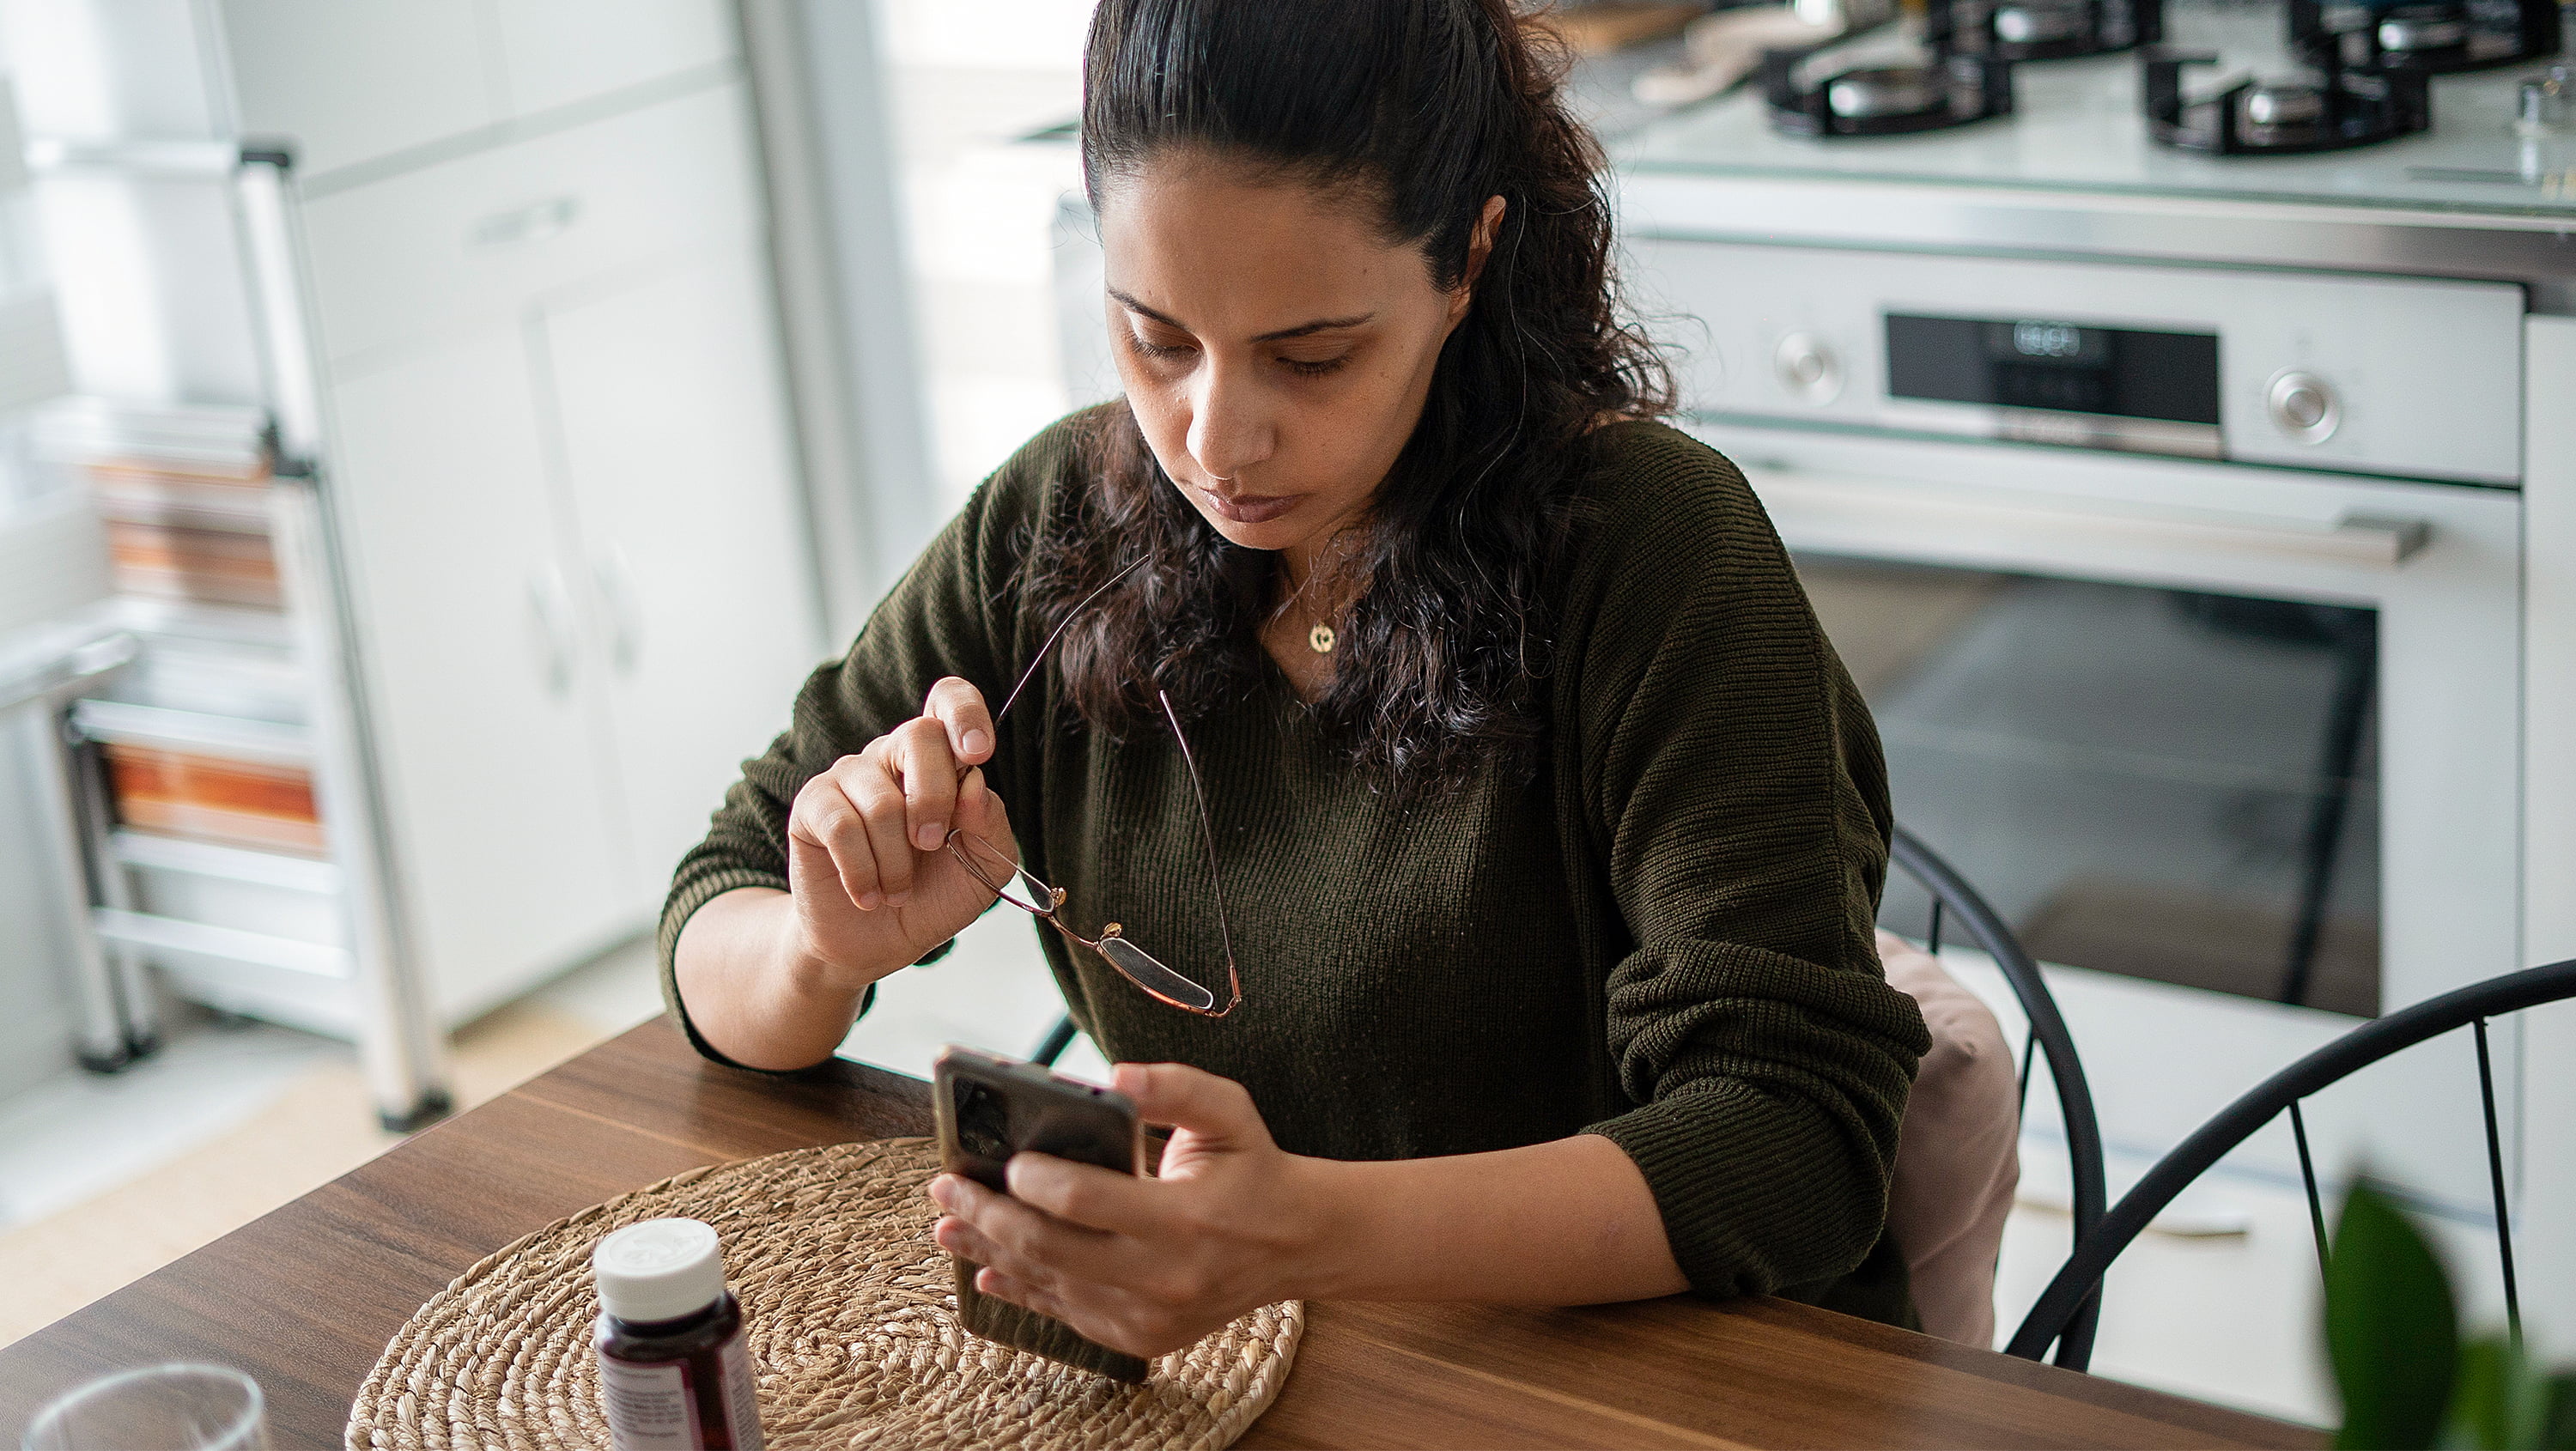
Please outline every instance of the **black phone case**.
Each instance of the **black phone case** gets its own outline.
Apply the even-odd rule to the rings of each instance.
[[[1131,1174],[1138,1172],[1141,1141],[1133,1104],[1122,1095],[1055,1076],[1039,1066],[951,1046],[940,1054],[934,1067],[934,1101],[943,1167],[1006,1193],[1002,1170],[1010,1152],[1035,1151]],[[1125,1382],[1140,1383],[1147,1378],[1149,1362],[1090,1341],[1059,1320],[980,1293],[973,1284],[979,1265],[962,1259],[952,1259],[961,1322],[973,1334]]]

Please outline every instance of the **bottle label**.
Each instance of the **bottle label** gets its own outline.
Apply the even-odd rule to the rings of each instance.
[[[702,1444],[693,1396],[683,1363],[636,1364],[603,1354],[597,1359],[613,1451],[698,1451]]]
[[[721,1352],[723,1387],[732,1451],[763,1451],[764,1445],[760,1422],[755,1378],[745,1336],[738,1334],[724,1345]]]

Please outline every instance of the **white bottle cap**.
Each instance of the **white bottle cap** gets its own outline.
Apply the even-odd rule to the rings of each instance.
[[[673,1217],[644,1221],[609,1234],[599,1241],[593,1253],[594,1278],[603,1309],[618,1320],[633,1322],[667,1321],[691,1315],[716,1302],[726,1290],[724,1265],[716,1231],[698,1220]]]

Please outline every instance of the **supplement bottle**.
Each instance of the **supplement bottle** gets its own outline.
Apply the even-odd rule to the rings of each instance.
[[[691,1218],[665,1218],[641,1222],[602,1237],[593,1254],[594,1279],[603,1310],[594,1334],[600,1383],[614,1451],[760,1451],[762,1441],[753,1375],[738,1300],[727,1288],[718,1237],[711,1226]]]

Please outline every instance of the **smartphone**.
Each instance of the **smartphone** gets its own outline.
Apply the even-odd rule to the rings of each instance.
[[[1041,1065],[950,1044],[934,1059],[934,1094],[938,1141],[944,1168],[1006,1194],[1005,1165],[1015,1152],[1037,1152],[1134,1175],[1143,1163],[1141,1130],[1133,1101],[1116,1091],[1053,1073]],[[1098,1345],[1056,1319],[980,1294],[974,1285],[978,1264],[953,1258],[956,1294],[963,1324],[976,1335],[1130,1383],[1144,1382],[1149,1368],[1146,1360]]]

